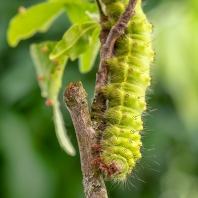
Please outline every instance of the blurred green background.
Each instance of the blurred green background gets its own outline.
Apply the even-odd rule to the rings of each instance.
[[[128,180],[126,187],[106,182],[108,190],[109,198],[198,198],[198,67],[198,0],[189,1],[183,0],[150,0],[144,2],[144,9],[149,19],[154,25],[153,45],[156,52],[156,60],[152,66],[152,92],[148,97],[149,108],[148,115],[144,119],[145,124],[143,158],[132,175]],[[63,34],[70,24],[64,13],[55,22],[47,33],[43,34],[38,33],[32,38],[22,42],[15,48],[9,47],[6,40],[6,32],[9,21],[17,12],[19,6],[27,7],[41,1],[37,0],[9,0],[5,1],[0,0],[0,131],[0,197],[7,198],[84,198],[79,157],[79,153],[74,157],[68,156],[59,146],[54,130],[52,111],[50,107],[45,106],[45,99],[40,97],[40,91],[36,79],[36,73],[29,52],[29,45],[34,42],[39,42],[47,40],[60,40]],[[69,63],[66,68],[63,81],[63,87],[67,86],[71,81],[81,80],[88,94],[89,102],[92,97],[95,81],[95,76],[98,60],[91,72],[83,75],[79,73],[77,61]],[[62,102],[61,107],[69,136],[76,149],[78,149],[74,131],[70,117]],[[62,101],[62,88],[59,101]]]

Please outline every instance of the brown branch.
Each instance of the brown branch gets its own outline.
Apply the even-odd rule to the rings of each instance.
[[[83,175],[83,179],[84,191],[87,198],[107,198],[106,190],[104,182],[98,169],[92,163],[91,165],[92,160],[96,158],[95,152],[92,152],[92,146],[96,141],[96,137],[94,129],[92,127],[89,113],[88,108],[87,100],[86,99],[87,95],[80,82],[74,82],[69,85],[65,90],[64,95],[64,101],[66,106],[70,113],[74,126],[78,142],[80,154],[81,163],[81,167]]]
[[[105,127],[105,120],[103,119],[106,108],[106,98],[101,89],[103,87],[107,85],[108,81],[108,74],[107,59],[112,58],[113,54],[114,45],[117,39],[120,35],[124,34],[125,29],[127,26],[128,22],[133,15],[135,14],[134,9],[137,2],[137,0],[130,0],[130,1],[125,11],[119,18],[119,19],[116,24],[112,27],[110,31],[107,29],[105,29],[103,23],[107,21],[109,19],[107,18],[103,18],[104,21],[101,20],[101,25],[102,29],[100,35],[101,44],[100,59],[99,69],[96,75],[96,82],[93,100],[92,99],[91,112],[91,117],[94,129],[97,130],[99,136],[101,135]]]
[[[135,14],[135,13],[134,9],[137,2],[137,0],[130,0],[130,1],[125,11],[119,18],[119,19],[116,24],[112,27],[110,32],[107,38],[106,42],[103,46],[101,50],[101,57],[104,61],[109,58],[111,58],[113,53],[114,45],[118,37],[124,34],[125,28],[126,28],[129,21]]]

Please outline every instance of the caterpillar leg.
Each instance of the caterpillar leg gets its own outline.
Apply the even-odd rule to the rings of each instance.
[[[117,167],[116,163],[112,162],[113,163],[107,164],[103,163],[100,157],[97,158],[93,160],[92,160],[91,164],[96,164],[100,163],[99,169],[100,168],[102,172],[104,172],[106,176],[105,178],[108,179],[113,175],[116,175],[121,173],[118,166]]]
[[[96,144],[92,146],[92,150],[93,149],[97,151],[101,151],[102,150],[102,146],[98,144]]]
[[[113,175],[121,174],[120,173],[118,166],[114,163],[112,163],[108,165],[106,164],[101,164],[99,168],[103,171],[101,172],[105,172],[106,174],[106,179],[108,179]]]
[[[103,162],[102,161],[100,157],[97,158],[93,160],[92,160],[91,164],[95,164]]]

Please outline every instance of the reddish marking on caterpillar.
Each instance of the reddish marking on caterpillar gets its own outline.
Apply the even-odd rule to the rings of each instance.
[[[100,157],[97,158],[93,160],[92,160],[91,164],[94,164],[102,162],[102,161]]]
[[[99,169],[100,167],[101,172],[105,173],[106,169],[108,168],[106,164],[100,164]]]
[[[108,168],[109,167],[105,164],[100,164],[100,167],[99,168],[103,170]]]
[[[110,175],[116,175],[120,173],[119,167],[113,162],[108,166],[106,173],[107,171],[106,178],[107,179],[108,179],[112,176]]]
[[[132,72],[133,70],[133,68],[129,68],[129,71]]]
[[[102,146],[98,144],[96,144],[92,146],[92,149],[100,151],[101,149],[102,151]]]
[[[61,71],[61,67],[57,67],[56,69],[57,71]]]
[[[103,173],[104,171],[106,175],[105,179],[106,178],[107,181],[112,175],[116,175],[120,173],[119,167],[116,165],[117,164],[113,162],[109,164],[108,165],[103,163],[101,163],[99,168],[100,168]]]
[[[109,172],[107,172],[106,176],[106,180],[107,180],[113,175]]]
[[[128,99],[129,95],[130,94],[125,94],[125,98],[126,96]]]

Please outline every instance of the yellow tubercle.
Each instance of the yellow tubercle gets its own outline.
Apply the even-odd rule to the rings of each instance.
[[[53,79],[55,78],[55,75],[54,74],[50,74],[50,78]]]
[[[148,26],[151,30],[153,27],[153,25],[152,24],[148,24]]]
[[[138,0],[137,3],[137,4],[141,4],[142,2],[142,0]]]
[[[138,155],[137,153],[135,157],[138,159],[142,158],[142,154],[140,153],[138,153]]]

